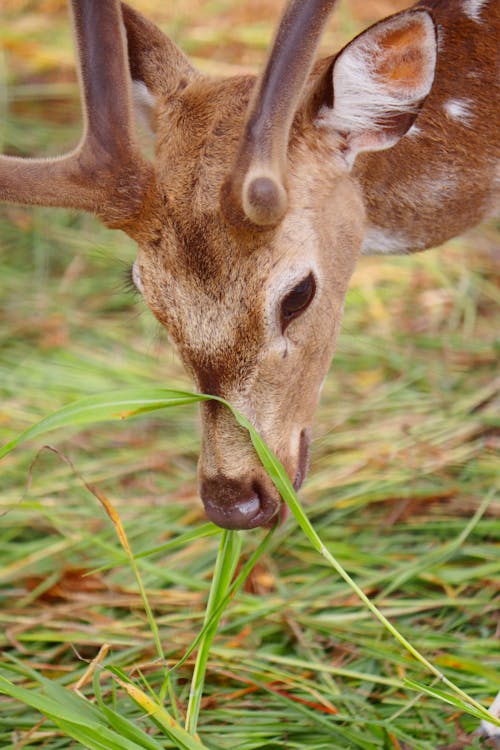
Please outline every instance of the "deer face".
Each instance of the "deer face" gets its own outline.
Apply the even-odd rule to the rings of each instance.
[[[136,283],[157,319],[165,326],[200,391],[225,398],[245,414],[281,460],[297,489],[305,478],[312,418],[337,339],[346,289],[361,246],[364,214],[358,188],[339,158],[336,177],[322,180],[321,162],[334,161],[339,137],[297,125],[288,172],[289,210],[277,227],[235,227],[221,209],[221,190],[233,163],[251,82],[246,78],[218,84],[198,82],[186,88],[174,103],[160,104],[159,122],[168,122],[168,138],[159,136],[156,162],[161,189],[150,215],[140,225],[148,228],[133,269]],[[203,439],[199,470],[201,495],[209,518],[227,528],[247,528],[272,522],[279,510],[279,495],[264,472],[246,434],[228,410],[215,401],[202,406]],[[314,160],[307,141],[315,142]],[[186,167],[180,174],[176,166],[180,160]],[[185,120],[191,124],[186,138]]]
[[[251,77],[213,82],[191,72],[175,90],[165,93],[144,67],[136,64],[138,74],[153,86],[157,127],[156,192],[146,215],[140,217],[138,239],[140,248],[134,274],[153,313],[168,331],[200,391],[226,398],[250,420],[283,464],[296,488],[300,487],[307,470],[311,422],[337,339],[345,293],[361,247],[365,216],[359,188],[348,173],[358,151],[391,146],[412,122],[407,88],[414,99],[426,94],[434,59],[429,42],[434,27],[426,14],[420,13],[381,32],[371,46],[361,39],[352,51],[318,65],[310,76],[305,95],[280,111],[281,97],[266,110],[266,96]],[[262,468],[246,434],[229,411],[214,401],[202,406],[203,437],[199,469],[200,493],[209,519],[226,528],[248,528],[272,523],[280,509],[280,497]],[[379,87],[366,113],[352,95],[353,77],[377,78],[377,53],[381,75],[389,76],[388,91]],[[421,37],[418,55],[407,54],[412,33]],[[337,73],[336,100],[332,107],[331,82]],[[401,71],[392,57],[392,46],[401,57]],[[361,71],[352,72],[352,62],[357,59]],[[419,69],[426,68],[424,84]]]
[[[307,467],[311,422],[338,333],[345,294],[364,236],[364,212],[360,189],[349,173],[359,152],[390,147],[407,131],[431,86],[435,60],[435,30],[428,12],[419,10],[402,13],[366,31],[335,57],[311,66],[320,31],[335,0],[293,0],[285,12],[263,74],[256,80],[245,76],[215,83],[196,72],[181,51],[152,24],[120,0],[71,0],[79,56],[86,124],[80,147],[64,157],[51,160],[25,160],[0,156],[0,200],[72,207],[95,212],[110,226],[120,228],[137,240],[140,249],[132,274],[150,309],[166,328],[201,392],[224,397],[247,416],[281,460],[296,488],[303,482]],[[225,528],[249,528],[272,523],[279,514],[279,495],[263,471],[245,433],[220,403],[208,402],[202,406],[203,434],[199,471],[201,495],[209,518]],[[151,163],[136,146],[130,106],[131,78],[137,83],[141,108],[156,129],[156,154]]]

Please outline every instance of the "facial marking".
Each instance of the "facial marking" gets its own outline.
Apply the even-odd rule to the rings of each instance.
[[[164,322],[179,350],[182,357],[202,391],[230,397],[234,387],[242,387],[251,373],[256,352],[262,344],[262,332],[261,307],[256,280],[251,280],[240,266],[241,278],[235,281],[230,272],[219,277],[220,286],[218,290],[213,289],[211,284],[202,284],[199,279],[188,274],[176,278],[172,276],[166,283],[169,293],[169,300],[163,312]]]
[[[282,300],[293,288],[312,272],[317,280],[319,273],[316,255],[317,247],[317,237],[313,226],[310,222],[303,218],[301,222],[295,223],[283,234],[282,245],[285,249],[275,265],[266,290],[265,313],[266,325],[273,334],[280,333],[280,308]],[[285,342],[279,341],[280,345],[285,346]]]

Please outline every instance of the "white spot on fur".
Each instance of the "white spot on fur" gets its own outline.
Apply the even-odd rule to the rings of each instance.
[[[421,135],[422,131],[416,124],[413,124],[407,132],[406,135],[408,137],[416,137],[420,135]]]
[[[483,7],[489,0],[462,0],[462,6],[465,13],[469,18],[477,22],[481,22],[481,14]]]
[[[469,100],[463,99],[450,99],[445,102],[443,106],[446,113],[449,118],[459,121],[464,125],[469,125],[473,115],[472,108],[474,103]]]
[[[144,82],[139,80],[132,80],[132,86],[134,99],[139,102],[145,106],[150,108],[154,108],[155,104],[155,99],[149,90]]]
[[[401,190],[409,196],[414,196],[415,207],[430,206],[443,210],[447,202],[455,195],[460,182],[460,175],[446,171],[449,167],[443,167],[441,171],[435,169],[432,174],[422,174],[417,177],[408,174],[406,188]],[[362,246],[362,255],[395,254],[413,253],[426,247],[426,240],[425,235],[420,236],[416,233],[409,237],[397,229],[385,228],[369,225],[366,231]]]
[[[413,190],[417,195],[421,195],[427,204],[431,204],[437,207],[446,199],[454,195],[457,188],[457,174],[445,171],[446,167],[444,167],[440,170],[436,169],[433,174],[425,177],[416,183],[412,182],[409,183],[408,190]]]
[[[367,230],[364,238],[361,251],[363,255],[394,254],[405,254],[412,251],[410,240],[401,232],[394,230],[374,226],[370,226]]]

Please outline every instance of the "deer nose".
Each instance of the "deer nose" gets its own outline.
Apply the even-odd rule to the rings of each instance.
[[[280,507],[280,499],[277,493],[274,497],[261,485],[257,482],[248,482],[231,479],[221,475],[209,478],[202,478],[200,486],[200,493],[208,519],[222,528],[237,530],[249,529],[261,526],[270,526],[277,515]]]

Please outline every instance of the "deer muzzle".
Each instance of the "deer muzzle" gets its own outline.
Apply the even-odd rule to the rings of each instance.
[[[241,465],[237,477],[233,473],[234,465],[227,461],[220,462],[215,473],[212,461],[207,458],[207,453],[202,454],[199,471],[200,487],[200,494],[208,519],[222,528],[237,530],[249,529],[259,527],[270,527],[285,520],[288,514],[288,509],[281,499],[279,492],[260,464],[259,460],[250,444],[250,450],[245,453],[245,466]],[[297,456],[280,457],[296,491],[301,487],[307,473],[309,457],[310,431],[305,429],[301,431]],[[212,451],[208,451],[209,456],[213,457]]]

